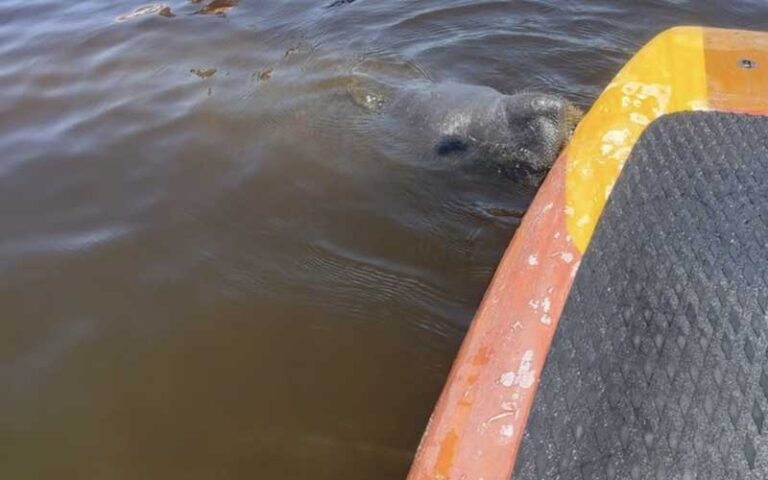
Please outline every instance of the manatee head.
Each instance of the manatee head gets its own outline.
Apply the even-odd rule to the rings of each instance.
[[[473,154],[484,165],[517,177],[533,176],[541,178],[553,164],[572,132],[581,115],[580,111],[564,98],[554,95],[530,93],[511,95],[502,95],[484,115],[475,115],[475,119],[467,130],[461,133],[443,136],[435,147],[435,151],[438,155]]]

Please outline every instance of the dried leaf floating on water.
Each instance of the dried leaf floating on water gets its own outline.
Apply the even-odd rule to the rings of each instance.
[[[198,14],[223,15],[230,10],[239,3],[239,0],[212,0],[211,2],[204,6],[195,13]]]
[[[202,79],[210,78],[217,73],[217,69],[213,68],[191,68],[190,72]]]
[[[156,14],[168,18],[175,16],[169,6],[165,4],[151,4],[142,6],[135,9],[130,13],[118,16],[115,20],[117,22],[124,22],[142,16]]]
[[[272,67],[268,67],[268,68],[262,70],[258,72],[257,77],[258,81],[262,82],[263,81],[267,81],[272,78],[271,77],[273,72],[273,68]]]

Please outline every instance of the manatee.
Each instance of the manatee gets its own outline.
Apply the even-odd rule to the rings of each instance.
[[[355,102],[379,117],[377,124],[386,129],[387,141],[401,150],[400,154],[414,154],[440,163],[474,170],[481,169],[497,171],[531,183],[538,183],[553,164],[581,115],[580,111],[565,99],[557,95],[536,93],[503,94],[490,87],[451,82],[416,81],[397,86],[367,79],[353,83],[349,93]]]

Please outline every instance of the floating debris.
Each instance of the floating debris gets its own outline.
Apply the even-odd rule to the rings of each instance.
[[[286,59],[295,55],[300,55],[304,54],[311,53],[313,49],[312,45],[300,39],[288,47],[285,51],[283,55],[283,59]]]
[[[336,0],[326,6],[326,8],[332,8],[354,3],[357,0]]]
[[[202,79],[210,78],[217,73],[217,69],[213,68],[194,68],[189,70],[190,72]]]
[[[239,0],[213,0],[194,13],[201,14],[218,15],[223,16],[225,14],[239,3]],[[193,1],[193,3],[199,3],[197,2]]]
[[[115,22],[123,22],[142,16],[156,14],[168,18],[174,17],[175,15],[167,4],[152,4],[148,5],[140,6],[130,13],[116,17]]]
[[[273,67],[268,67],[254,74],[259,82],[266,81],[270,80],[272,76],[273,71]]]

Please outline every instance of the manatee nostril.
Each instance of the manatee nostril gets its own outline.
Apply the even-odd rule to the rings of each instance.
[[[542,95],[532,99],[532,106],[536,115],[544,118],[553,123],[558,131],[562,132],[567,139],[574,130],[582,116],[582,111],[567,100],[561,97],[553,95]]]
[[[541,112],[554,113],[556,114],[564,109],[567,103],[564,99],[550,95],[542,95],[534,98],[532,102],[532,105],[534,109]]]

